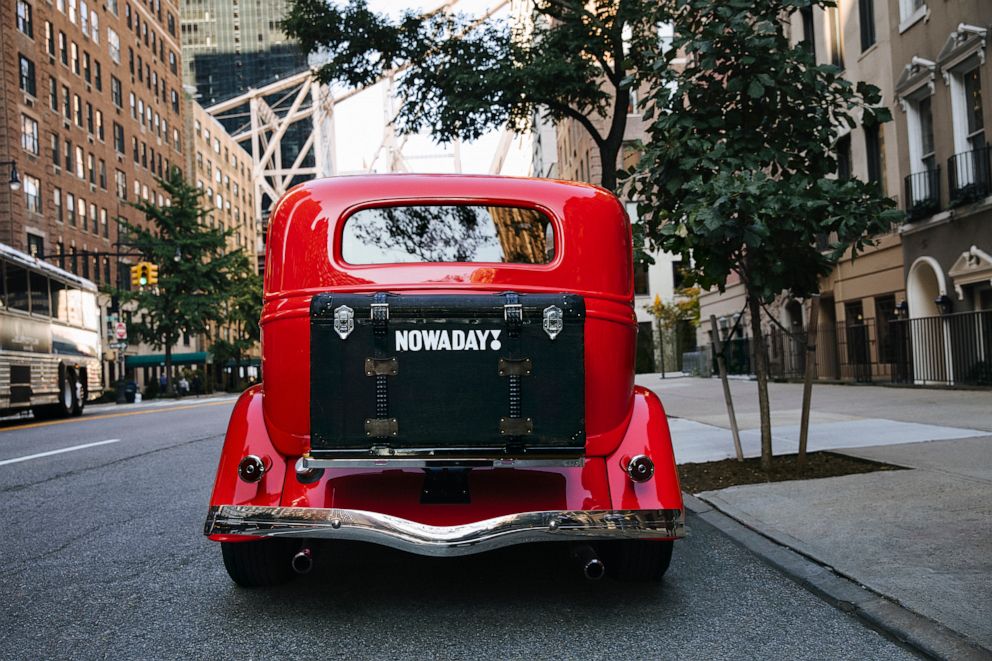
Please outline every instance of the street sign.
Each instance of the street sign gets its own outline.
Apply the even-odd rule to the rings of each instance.
[[[127,325],[123,322],[117,322],[114,327],[114,335],[117,340],[127,340]]]

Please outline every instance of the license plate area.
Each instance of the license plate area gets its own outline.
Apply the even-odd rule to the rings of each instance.
[[[320,458],[514,459],[548,460],[581,457],[585,443],[584,378],[584,306],[581,297],[570,294],[514,294],[389,295],[381,294],[318,294],[311,303],[311,457]]]

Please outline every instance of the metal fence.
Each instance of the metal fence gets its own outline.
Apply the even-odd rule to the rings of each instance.
[[[925,385],[949,385],[992,386],[992,310],[911,319],[867,320],[819,327],[816,336],[814,378],[865,383],[886,382]],[[768,349],[770,378],[800,380],[804,376],[806,356],[806,333],[788,333],[777,328],[765,336]],[[750,337],[731,339],[725,343],[728,374],[751,374],[753,350]]]

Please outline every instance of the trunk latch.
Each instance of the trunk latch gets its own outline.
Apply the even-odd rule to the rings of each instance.
[[[554,305],[544,308],[543,315],[543,329],[552,341],[563,331],[563,311],[558,307]]]
[[[346,339],[354,329],[354,310],[346,305],[342,305],[334,310],[334,319],[333,326],[335,331],[342,340]]]

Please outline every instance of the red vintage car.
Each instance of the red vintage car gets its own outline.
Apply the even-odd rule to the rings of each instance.
[[[570,542],[573,557],[589,579],[608,574],[627,580],[659,580],[670,564],[673,541],[684,534],[684,510],[665,413],[657,395],[634,384],[636,321],[634,312],[631,225],[617,197],[595,186],[544,180],[477,176],[385,175],[318,179],[291,189],[272,211],[267,248],[262,325],[263,381],[240,396],[228,426],[204,533],[221,544],[225,566],[234,582],[247,587],[270,585],[307,571],[338,540],[359,540],[432,556],[471,554],[515,544],[545,541]]]

